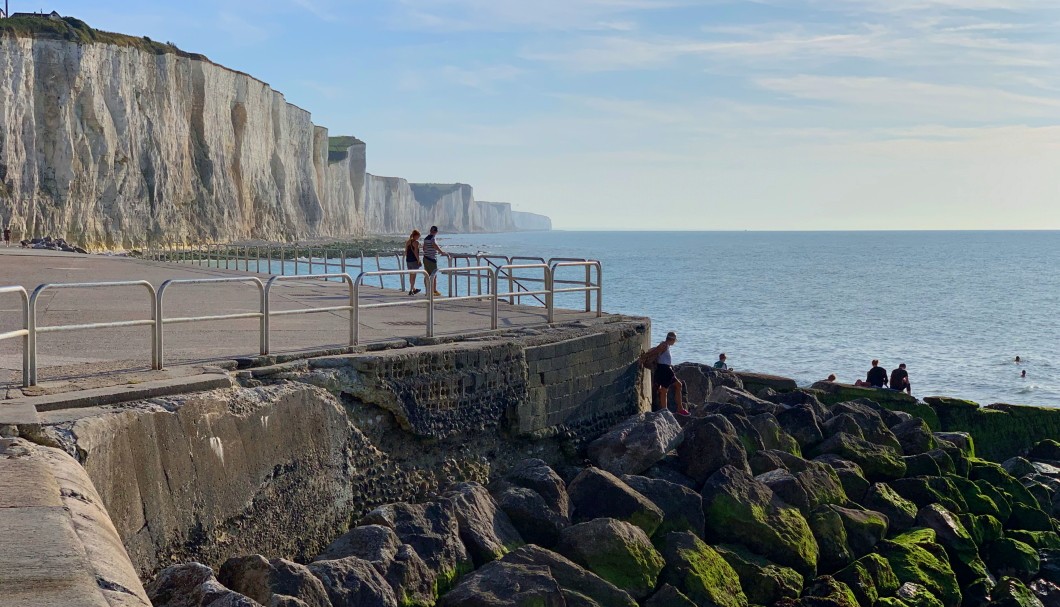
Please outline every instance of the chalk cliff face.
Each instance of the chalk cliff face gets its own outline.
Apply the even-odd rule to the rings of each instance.
[[[10,225],[17,237],[52,235],[89,247],[135,247],[150,242],[228,241],[255,238],[286,240],[376,232],[404,233],[411,227],[433,222],[451,231],[506,230],[514,227],[513,219],[476,204],[467,185],[450,185],[429,200],[420,200],[406,181],[367,175],[365,145],[358,141],[329,161],[328,130],[314,125],[308,112],[286,102],[283,95],[253,77],[217,65],[201,57],[169,53],[155,54],[132,47],[19,36],[0,34],[0,221]]]

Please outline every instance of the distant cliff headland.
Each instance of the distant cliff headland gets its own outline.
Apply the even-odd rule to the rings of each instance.
[[[403,233],[434,224],[449,232],[485,232],[551,229],[549,217],[512,211],[510,204],[475,201],[471,186],[463,184],[412,184],[399,177],[377,177],[366,172],[366,143],[353,137],[329,137],[327,129],[313,124],[309,112],[295,106],[262,81],[166,43],[95,30],[78,19],[53,15],[17,16],[0,20],[0,221],[11,226],[16,237],[53,235],[89,248],[137,247],[150,242],[202,243],[250,239],[289,240],[350,235]]]

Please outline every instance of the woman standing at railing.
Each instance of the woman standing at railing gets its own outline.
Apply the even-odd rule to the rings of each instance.
[[[419,270],[422,266],[420,259],[420,244],[419,240],[421,233],[417,230],[413,230],[409,238],[405,244],[406,265],[408,270]],[[415,287],[417,273],[410,273],[410,290],[408,294],[412,296],[422,291]]]

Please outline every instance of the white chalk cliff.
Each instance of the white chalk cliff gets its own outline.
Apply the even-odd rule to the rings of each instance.
[[[452,232],[516,230],[523,224],[509,209],[474,201],[470,185],[410,185],[406,180],[368,175],[364,142],[344,137],[342,149],[329,151],[328,130],[314,125],[308,112],[285,101],[283,95],[251,76],[219,66],[200,56],[121,44],[2,32],[0,36],[0,219],[20,237],[52,235],[89,248],[140,247],[146,242],[215,242],[258,238],[284,240],[376,233],[402,233],[433,224]],[[74,19],[65,22],[93,31]]]

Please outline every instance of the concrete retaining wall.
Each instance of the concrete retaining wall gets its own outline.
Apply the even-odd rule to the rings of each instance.
[[[34,429],[34,436],[76,455],[95,484],[138,573],[146,580],[168,563],[197,560],[215,567],[231,556],[258,552],[295,559],[311,558],[369,509],[386,502],[423,500],[458,480],[486,481],[520,459],[537,456],[558,465],[619,418],[648,406],[643,378],[635,363],[651,332],[647,319],[612,319],[574,328],[518,331],[509,335],[316,359],[267,372],[243,374],[241,387],[102,408],[43,414],[44,427]]]

